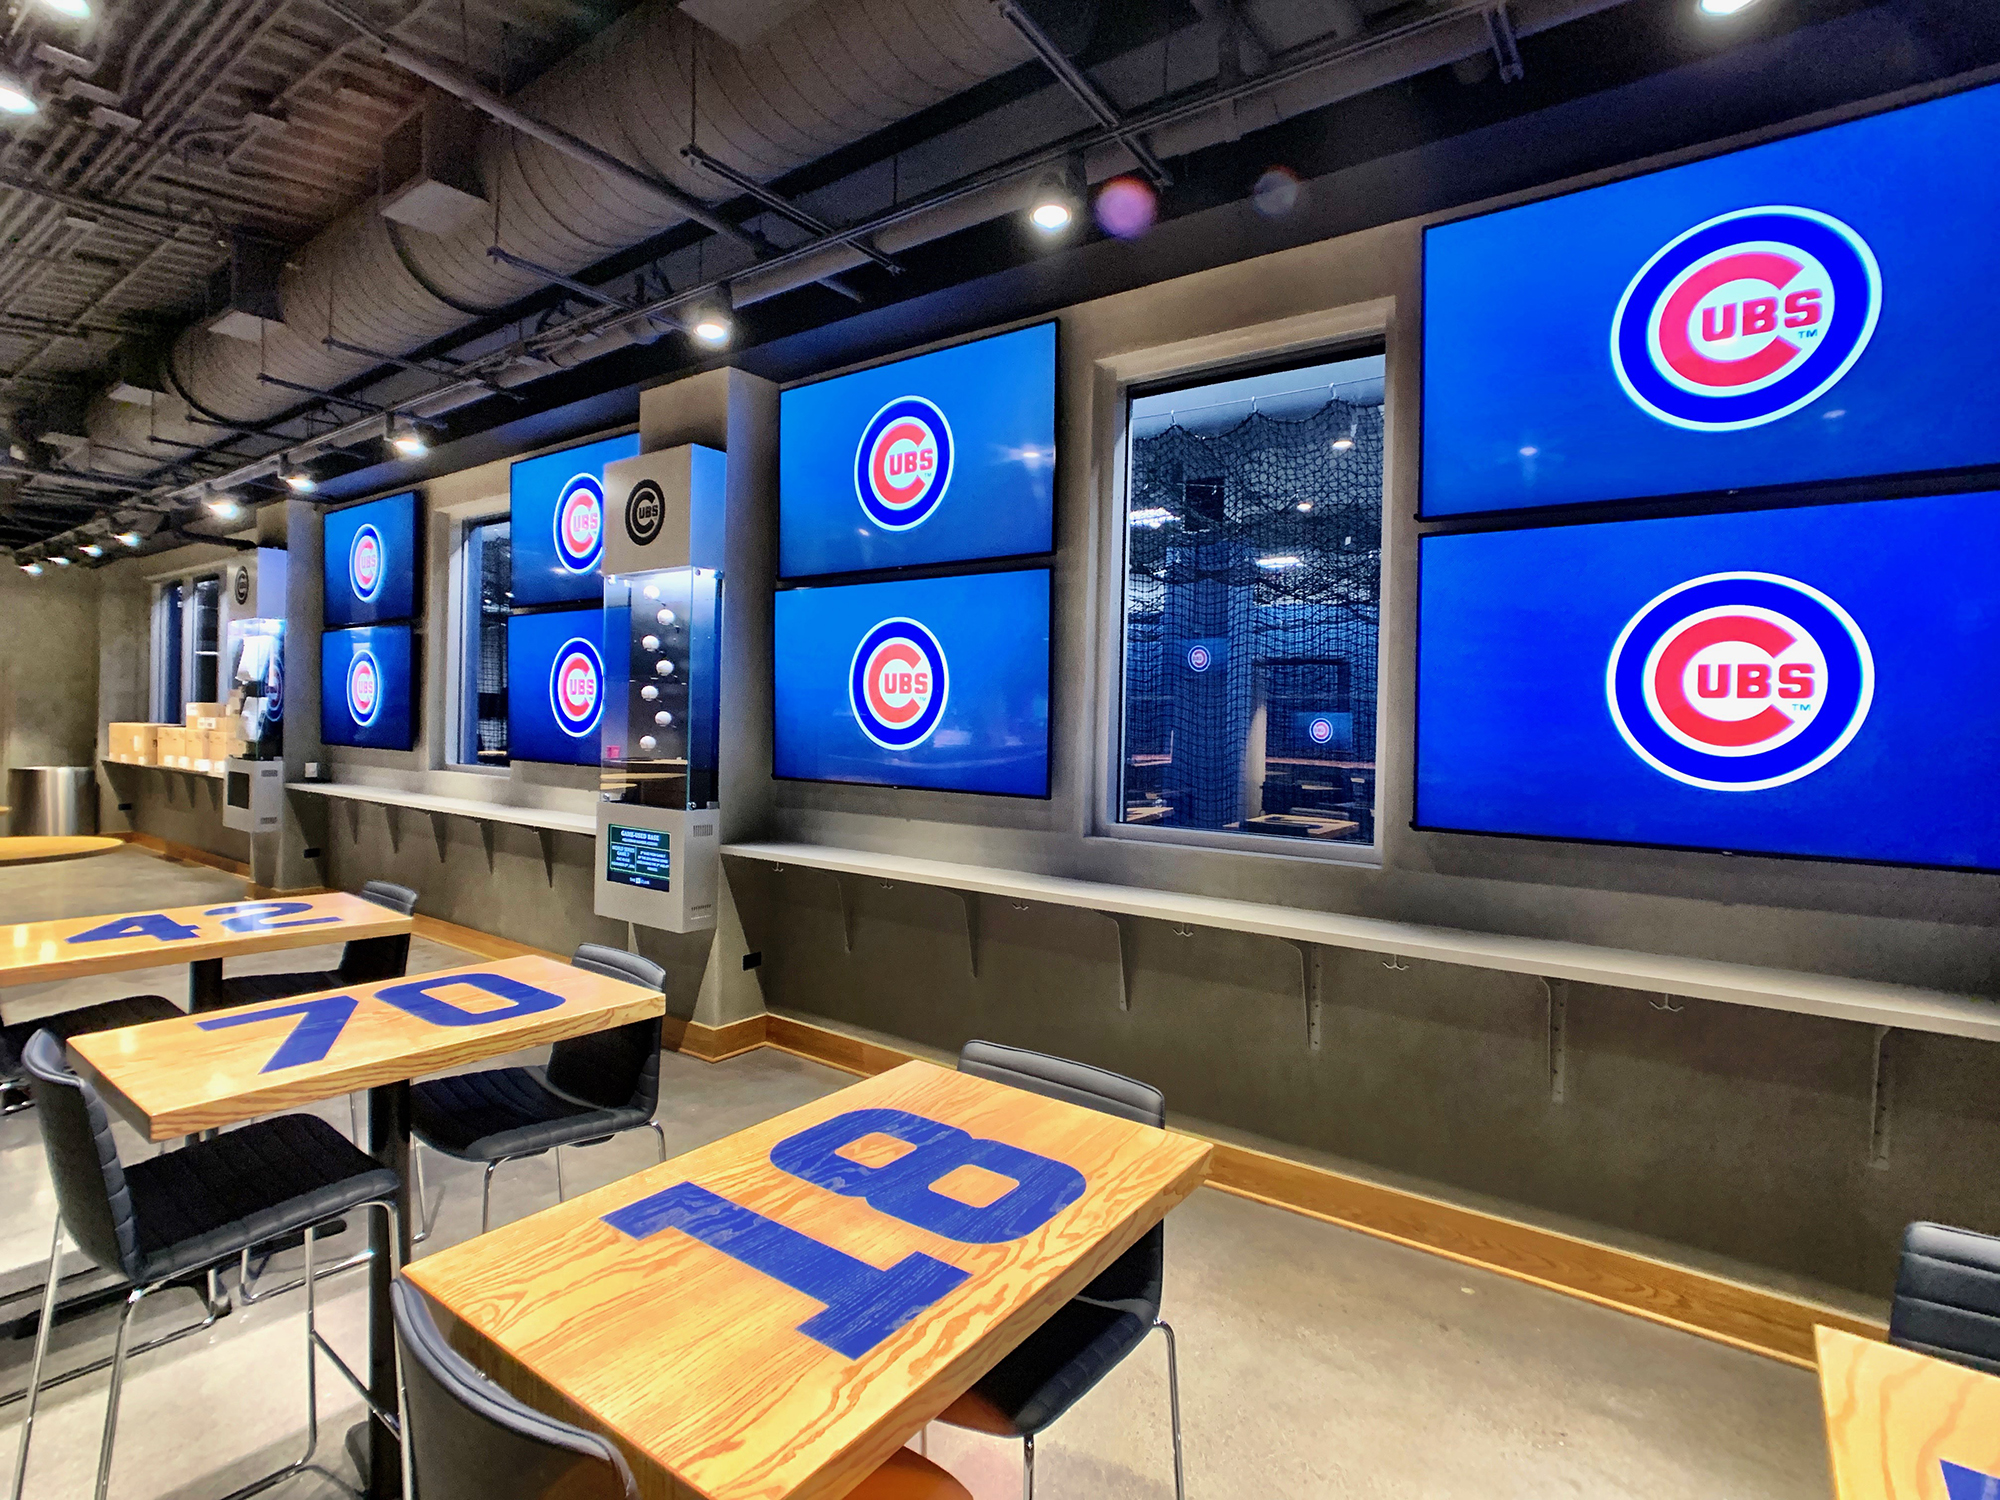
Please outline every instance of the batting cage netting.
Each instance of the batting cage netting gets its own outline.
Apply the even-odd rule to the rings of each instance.
[[[1201,433],[1178,422],[1131,441],[1127,563],[1122,816],[1128,822],[1192,829],[1248,831],[1351,843],[1372,843],[1383,474],[1382,407],[1330,399],[1309,415],[1274,416],[1257,410],[1225,432]]]

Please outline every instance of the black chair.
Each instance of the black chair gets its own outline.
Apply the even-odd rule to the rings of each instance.
[[[1930,1222],[1915,1222],[1906,1228],[1890,1318],[1889,1343],[1996,1375],[2000,1373],[2000,1238]]]
[[[47,1029],[65,1044],[74,1037],[183,1016],[183,1010],[161,995],[135,995],[0,1028],[0,1113],[13,1113],[30,1105],[22,1054],[36,1031]]]
[[[422,1295],[399,1277],[392,1290],[402,1392],[406,1496],[418,1500],[638,1500],[639,1491],[622,1453],[608,1439],[540,1413],[495,1385],[447,1345]],[[904,1448],[849,1493],[849,1500],[972,1500],[970,1493],[944,1470]]]
[[[106,1496],[133,1317],[143,1299],[168,1286],[187,1282],[254,1247],[303,1231],[306,1259],[308,1443],[302,1459],[231,1496],[245,1496],[302,1470],[311,1462],[318,1439],[314,1351],[323,1352],[366,1399],[367,1388],[316,1330],[313,1263],[316,1229],[343,1213],[372,1206],[388,1216],[390,1245],[396,1244],[398,1178],[314,1116],[288,1115],[260,1121],[128,1167],[121,1163],[105,1109],[92,1087],[66,1067],[62,1042],[46,1029],[32,1037],[24,1052],[59,1210],[24,1415],[13,1492],[18,1500],[52,1324],[64,1231],[98,1267],[130,1281],[111,1359],[111,1380],[95,1490],[97,1500]]]
[[[545,1069],[506,1068],[455,1075],[413,1085],[409,1094],[414,1154],[416,1142],[456,1159],[483,1164],[481,1233],[489,1229],[491,1176],[500,1164],[553,1151],[559,1201],[564,1195],[560,1147],[596,1145],[626,1131],[649,1127],[655,1133],[662,1162],[667,1158],[664,1130],[652,1117],[658,1103],[662,1020],[656,1018],[556,1043]],[[587,943],[575,950],[572,966],[651,989],[664,989],[665,971],[655,963],[623,950]],[[419,1161],[414,1183],[420,1204],[424,1194]],[[428,1223],[416,1239],[428,1238]]]
[[[192,1008],[197,1011],[241,1006],[400,977],[406,973],[410,938],[408,934],[357,939],[345,944],[339,968],[329,971],[242,975],[224,979],[221,959],[203,961],[193,965]],[[357,893],[361,898],[407,916],[413,913],[419,897],[415,890],[386,881],[371,880]]]
[[[1035,1436],[1050,1426],[1156,1329],[1165,1334],[1176,1497],[1185,1498],[1176,1345],[1173,1329],[1160,1317],[1164,1268],[1164,1224],[1154,1227],[941,1414],[939,1421],[992,1435],[1021,1438],[1024,1444],[1024,1497],[1033,1500]],[[1164,1096],[1158,1089],[1090,1065],[975,1039],[963,1046],[959,1071],[1158,1128],[1165,1123]]]

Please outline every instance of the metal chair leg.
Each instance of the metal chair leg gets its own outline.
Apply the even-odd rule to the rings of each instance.
[[[349,1093],[348,1102],[350,1121],[350,1139],[359,1147],[366,1150],[366,1137],[364,1121],[362,1121],[358,1093]]]
[[[554,1160],[558,1199],[559,1203],[563,1202],[566,1196],[565,1191],[564,1178],[560,1146],[551,1149]]]
[[[1033,1500],[1034,1492],[1034,1460],[1035,1452],[1033,1435],[1027,1435],[1024,1440],[1023,1500]]]
[[[417,1223],[413,1229],[412,1244],[421,1244],[428,1240],[434,1226],[435,1213],[427,1208],[427,1196],[422,1165],[423,1155],[421,1145],[412,1138],[410,1149],[412,1167],[413,1191],[417,1213]]]
[[[31,1373],[9,1500],[20,1500],[23,1491],[30,1441],[47,1350],[50,1339],[58,1296],[59,1265],[64,1234],[59,1214],[53,1232],[52,1248],[46,1274],[45,1290],[31,1367]]]
[[[490,1225],[490,1199],[492,1175],[499,1162],[488,1162],[485,1167],[482,1185],[481,1234],[487,1233]]]
[[[664,1163],[668,1159],[667,1150],[667,1144],[663,1127],[659,1121],[653,1120],[648,1122],[648,1126],[656,1136],[660,1162]]]
[[[95,1500],[106,1500],[108,1491],[125,1366],[127,1361],[131,1326],[138,1306],[152,1288],[135,1286],[127,1298],[121,1313],[112,1359],[110,1383],[106,1415],[94,1492]]]
[[[1154,1326],[1164,1334],[1166,1339],[1175,1493],[1178,1500],[1185,1500],[1181,1414],[1177,1362],[1177,1345],[1174,1331],[1165,1320],[1156,1317]]]

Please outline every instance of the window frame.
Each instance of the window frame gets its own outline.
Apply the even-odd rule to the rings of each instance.
[[[467,609],[473,594],[467,575],[471,562],[470,535],[476,527],[512,519],[509,498],[502,495],[439,510],[439,519],[449,529],[446,592],[447,625],[444,718],[449,728],[440,751],[440,768],[447,771],[505,779],[511,776],[515,761],[493,763],[462,759],[467,743],[464,717],[468,707],[468,673],[476,662],[477,642],[474,638]]]
[[[178,725],[184,721],[187,703],[206,701],[195,696],[197,659],[200,655],[196,600],[196,584],[212,578],[215,582],[217,692],[222,688],[221,657],[226,648],[226,625],[231,617],[226,589],[233,563],[226,558],[149,577],[151,591],[148,621],[148,710],[151,722]],[[166,648],[167,597],[170,589],[180,589],[180,635],[176,662],[170,674]],[[167,703],[169,682],[177,684],[180,698],[169,714]]]
[[[1376,655],[1376,699],[1385,708],[1389,671],[1387,599],[1392,565],[1390,499],[1395,492],[1397,340],[1392,332],[1394,298],[1382,299],[1106,358],[1096,366],[1097,451],[1115,454],[1103,487],[1098,543],[1100,559],[1096,667],[1100,691],[1086,836],[1160,846],[1210,850],[1258,858],[1377,868],[1385,863],[1383,804],[1393,795],[1383,776],[1383,734],[1390,715],[1378,706],[1375,760],[1377,769],[1372,843],[1334,844],[1258,833],[1159,827],[1122,822],[1126,658],[1126,607],[1131,402],[1164,387],[1219,382],[1269,369],[1337,360],[1381,351],[1385,361],[1381,624]]]

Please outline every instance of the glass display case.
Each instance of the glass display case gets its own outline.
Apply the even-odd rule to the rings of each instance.
[[[606,576],[604,588],[604,661],[607,691],[602,724],[602,798],[607,803],[675,810],[699,810],[717,807],[721,574],[710,568],[679,567]]]

